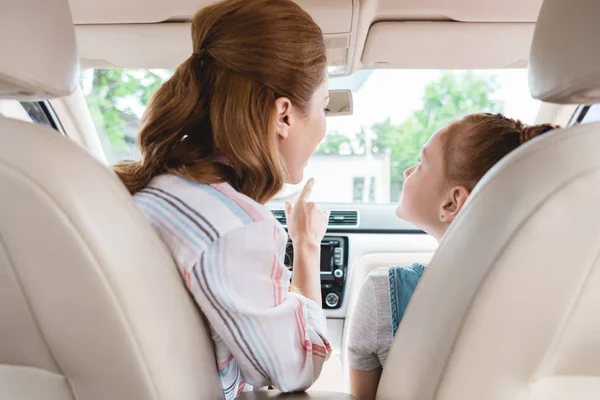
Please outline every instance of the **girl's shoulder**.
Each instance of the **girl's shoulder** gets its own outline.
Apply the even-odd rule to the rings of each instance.
[[[424,273],[426,269],[426,265],[419,263],[414,263],[408,266],[390,266],[388,270],[388,275],[400,274],[405,275],[412,275],[414,274],[420,277]]]
[[[377,298],[382,297],[382,294],[387,294],[388,290],[388,268],[377,268],[370,272],[367,277],[365,283],[371,287]]]
[[[390,284],[402,280],[416,283],[421,277],[426,269],[426,265],[419,263],[414,263],[407,266],[392,266],[375,269],[369,273],[364,283],[374,292],[377,299],[387,298],[389,295]]]

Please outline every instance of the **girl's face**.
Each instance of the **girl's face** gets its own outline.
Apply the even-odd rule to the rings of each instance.
[[[286,114],[284,102],[280,99],[276,102],[278,110],[277,128],[280,153],[285,163],[288,175],[286,183],[297,184],[303,180],[304,169],[310,157],[325,135],[326,131],[326,113],[329,102],[328,82],[327,77],[313,95],[306,116],[300,113],[289,104],[290,108]]]
[[[450,126],[437,131],[423,147],[419,163],[407,169],[404,173],[404,181],[401,198],[396,212],[397,216],[415,225],[440,241],[447,228],[461,208],[470,192],[464,187],[447,182],[444,171],[444,150],[443,135],[448,134],[449,129],[460,129],[460,126]]]

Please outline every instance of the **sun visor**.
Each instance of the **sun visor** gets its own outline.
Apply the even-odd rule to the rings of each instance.
[[[76,25],[96,25],[109,24],[113,25],[130,24],[142,24],[173,23],[190,21],[198,9],[215,3],[215,0],[178,0],[174,2],[159,0],[103,0],[101,1],[71,1],[73,20]],[[351,33],[353,10],[353,0],[295,0],[309,14],[321,28],[324,34]]]
[[[171,23],[167,24],[135,24],[113,25],[79,25],[75,28],[81,64],[83,68],[158,68],[173,69],[190,56],[192,52],[192,47],[189,23]],[[345,34],[325,35],[325,42],[327,50],[328,67],[346,67],[350,36]]]
[[[363,68],[452,69],[523,68],[527,66],[527,60],[534,29],[534,23],[470,23],[448,22],[380,22],[372,25],[368,35],[362,57]]]

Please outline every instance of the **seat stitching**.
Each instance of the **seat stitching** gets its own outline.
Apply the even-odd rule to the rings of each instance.
[[[33,322],[50,356],[55,367],[60,371],[60,375],[66,378],[71,392],[75,399],[75,394],[70,380],[63,372],[44,334],[33,307],[27,297],[20,277],[9,254],[8,249],[4,242],[1,233],[0,235],[0,250],[2,250],[8,265],[8,268],[11,272],[18,286],[20,293],[33,320]],[[21,366],[25,368],[34,368],[38,370],[42,370],[54,374],[53,372],[29,366]],[[6,363],[1,365],[7,365]]]

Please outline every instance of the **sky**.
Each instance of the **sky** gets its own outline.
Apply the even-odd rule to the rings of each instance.
[[[360,127],[369,127],[390,117],[393,123],[400,123],[413,112],[421,108],[425,88],[428,83],[439,78],[443,71],[437,70],[389,70],[360,71],[352,77],[330,78],[330,88],[335,89],[348,88],[352,85],[358,89],[353,93],[354,115],[328,118],[328,133],[335,132],[350,135],[360,131]],[[530,124],[534,123],[540,103],[530,97],[528,88],[527,69],[500,69],[494,70],[476,71],[480,73],[495,76],[500,87],[495,96],[504,103],[504,114],[509,117],[521,120]],[[145,108],[133,97],[121,100],[125,106],[141,117]],[[91,90],[92,70],[82,72],[82,88],[85,94]],[[163,70],[152,70],[159,73],[166,79],[171,75],[171,71]]]
[[[425,86],[430,82],[439,78],[441,74],[441,70],[374,70],[357,92],[353,93],[354,114],[350,116],[334,117],[328,119],[328,132],[335,132],[351,134],[357,132],[361,126],[370,126],[374,123],[382,121],[389,117],[394,123],[400,123],[412,113],[421,107]],[[495,75],[500,87],[496,97],[504,102],[504,112],[508,117],[520,119],[526,123],[534,123],[539,106],[539,101],[533,100],[529,94],[526,69],[481,70],[482,74]],[[336,83],[336,78],[331,78],[330,85],[340,89],[343,84]]]
[[[361,126],[370,126],[374,123],[382,121],[389,117],[394,123],[400,123],[412,113],[421,107],[425,86],[430,82],[440,77],[442,70],[371,70],[369,76],[359,89],[353,94],[354,114],[350,116],[334,117],[328,119],[328,132],[337,132],[350,135],[358,132]],[[497,97],[505,103],[504,113],[509,117],[521,119],[524,123],[534,123],[540,101],[533,100],[529,95],[526,69],[499,69],[495,70],[478,71],[484,74],[495,75],[500,87]],[[141,117],[145,109],[135,98],[123,99],[125,105]],[[348,88],[352,82],[352,78],[330,78],[330,88]],[[91,88],[92,69],[82,72],[82,90],[87,94]],[[171,71],[165,70],[152,70],[159,73],[166,79],[171,75]]]
[[[327,132],[351,135],[360,131],[361,126],[370,127],[375,123],[383,121],[389,117],[395,123],[400,123],[417,110],[421,108],[426,85],[430,82],[438,79],[443,71],[437,70],[374,70],[362,84],[357,84],[350,78],[330,78],[330,89],[350,88],[354,86],[360,86],[357,91],[353,93],[354,110],[353,115],[327,118]],[[531,98],[528,87],[527,69],[503,69],[495,70],[477,71],[483,74],[495,76],[499,86],[495,98],[504,102],[504,114],[509,117],[519,119],[525,123],[534,124],[539,107],[540,102]],[[283,192],[287,193],[300,191],[301,185],[286,185]],[[361,82],[363,77],[359,77],[356,81]]]

